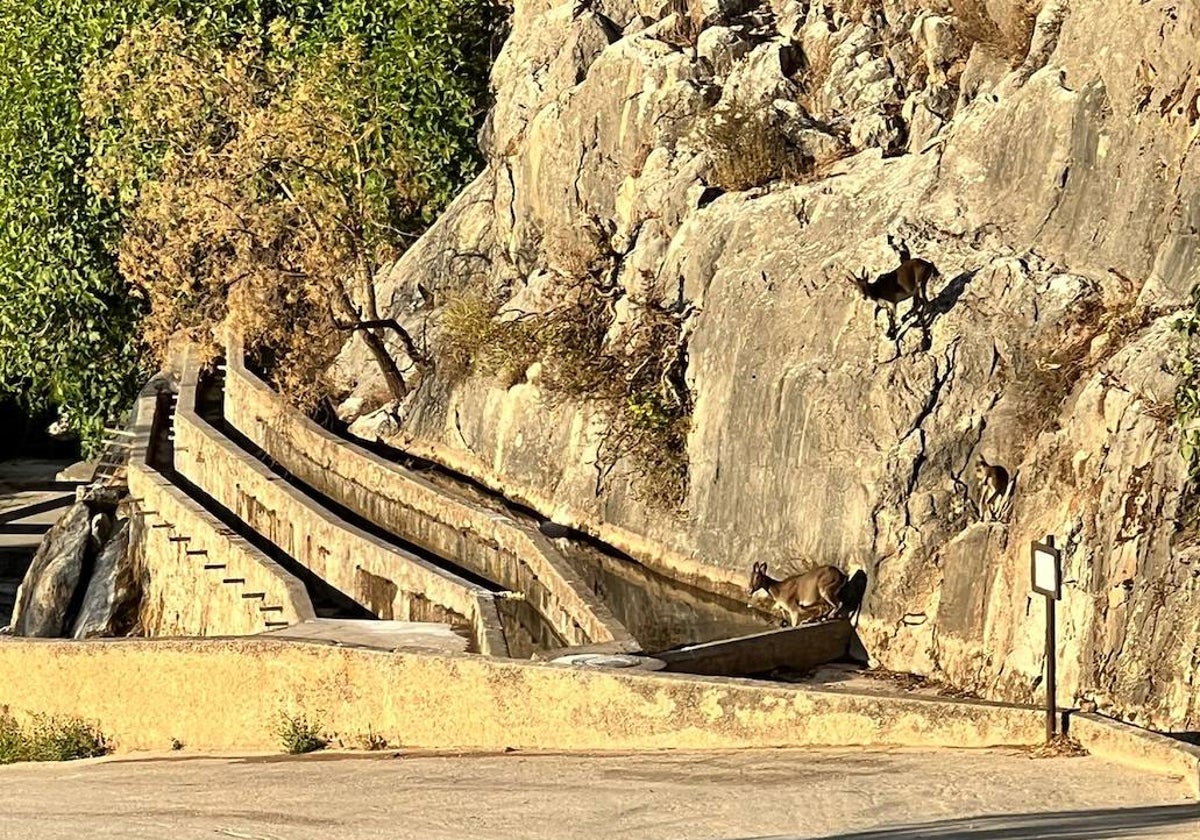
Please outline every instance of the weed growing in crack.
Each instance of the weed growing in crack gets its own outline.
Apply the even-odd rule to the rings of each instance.
[[[281,721],[276,731],[285,752],[295,755],[310,753],[323,749],[328,745],[328,741],[321,733],[321,725],[319,721],[309,722],[304,715],[290,716],[285,713],[281,713]]]
[[[1200,479],[1200,284],[1192,289],[1190,305],[1182,311],[1173,325],[1179,340],[1177,354],[1172,366],[1177,378],[1177,383],[1174,401],[1175,413],[1181,432],[1181,452],[1188,465],[1193,484]]]
[[[23,762],[65,761],[104,755],[111,751],[106,737],[94,726],[74,717],[36,716],[26,725],[21,725],[6,709],[0,712],[0,764]]]

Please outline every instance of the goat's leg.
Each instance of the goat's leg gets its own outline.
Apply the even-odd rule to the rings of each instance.
[[[825,620],[831,619],[835,617],[841,608],[840,602],[828,591],[824,591],[820,593],[822,598],[828,606],[828,609],[824,611],[821,617]]]
[[[1003,522],[1005,518],[1011,498],[1004,494],[997,493],[993,501],[993,521],[998,522]]]
[[[1002,521],[1006,521],[1011,513],[1014,499],[1014,495],[1016,480],[1015,476],[1009,482],[1004,493],[1000,496],[998,505],[999,517]]]
[[[883,306],[888,316],[888,329],[886,334],[888,339],[892,340],[896,339],[898,332],[898,326],[896,320],[896,304],[888,302]]]
[[[989,523],[997,521],[997,517],[996,502],[999,496],[994,490],[989,488],[987,492],[986,511]]]
[[[1012,509],[1013,501],[1012,489],[1010,484],[1009,491],[1000,499],[999,510],[999,517],[1001,521],[1007,521]]]

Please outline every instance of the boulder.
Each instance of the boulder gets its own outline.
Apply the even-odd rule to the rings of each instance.
[[[13,635],[31,637],[62,637],[66,631],[72,602],[79,584],[84,563],[92,539],[91,512],[84,502],[76,502],[63,515],[47,534],[40,545],[17,593],[16,604],[11,625]]]
[[[75,639],[124,635],[135,625],[140,594],[139,583],[130,548],[130,520],[123,519],[98,554],[77,616],[74,621],[71,634]]]

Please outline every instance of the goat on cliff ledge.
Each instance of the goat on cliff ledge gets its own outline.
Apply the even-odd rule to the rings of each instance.
[[[917,258],[904,259],[897,269],[880,275],[874,280],[869,280],[865,270],[850,277],[864,297],[876,303],[875,315],[882,306],[889,315],[888,339],[896,339],[898,331],[896,315],[898,303],[912,299],[912,304],[904,320],[915,316],[924,328],[927,303],[927,285],[938,273],[936,267],[930,262]]]

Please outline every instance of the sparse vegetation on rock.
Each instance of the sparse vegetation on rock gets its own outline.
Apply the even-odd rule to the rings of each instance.
[[[606,340],[614,319],[609,299],[593,283],[585,281],[563,291],[563,301],[539,313],[504,312],[471,290],[449,300],[441,316],[439,352],[444,374],[456,378],[470,372],[499,377],[509,385],[523,378],[532,364],[537,364],[536,380],[542,399],[552,403],[568,400],[587,402],[600,408],[608,428],[599,448],[597,491],[615,465],[624,460],[636,476],[635,492],[655,505],[670,510],[680,508],[686,497],[688,475],[686,443],[691,411],[691,395],[682,377],[686,364],[686,346],[681,337],[681,318],[659,308],[647,308],[623,343],[613,345]]]
[[[310,721],[302,714],[293,716],[283,713],[277,731],[284,752],[294,755],[305,754],[324,749],[328,744],[328,739],[323,736],[320,721]]]
[[[18,762],[66,761],[100,756],[109,752],[109,746],[105,737],[96,727],[77,718],[48,716],[34,716],[27,724],[22,724],[6,709],[0,709],[0,765]]]

